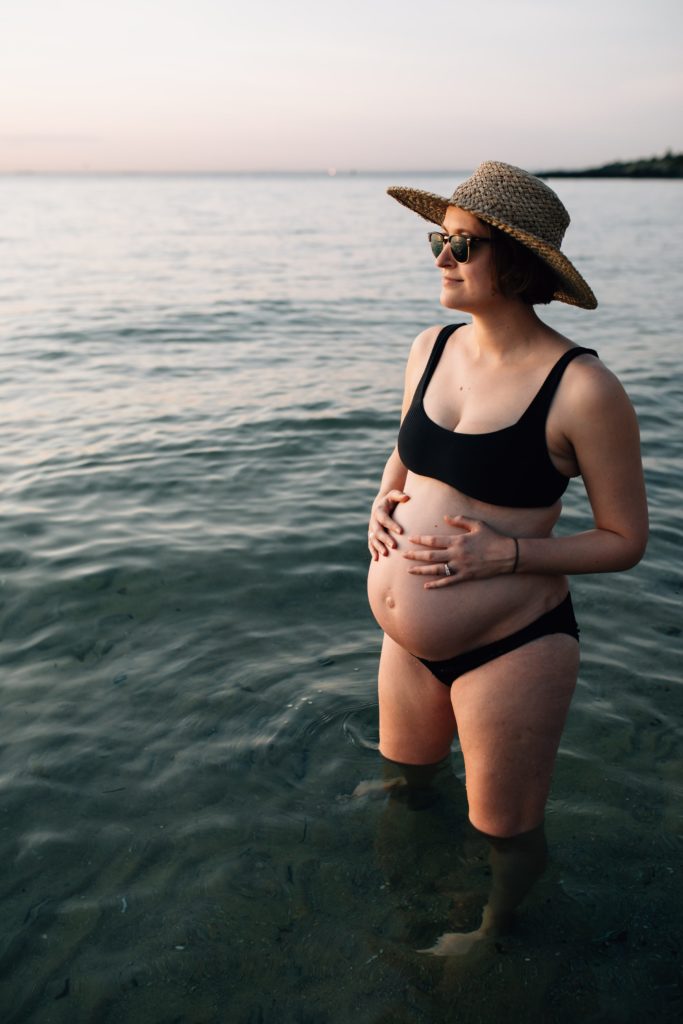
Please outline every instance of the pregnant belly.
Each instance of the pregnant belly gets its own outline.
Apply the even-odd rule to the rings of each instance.
[[[462,514],[481,519],[508,535],[542,536],[550,533],[557,514],[544,510],[501,510],[494,507],[473,508],[470,500],[435,482],[417,478],[410,490],[410,476],[405,488],[412,500],[397,507],[393,516],[405,532],[397,538],[398,547],[369,565],[368,596],[371,609],[381,629],[405,649],[416,655],[430,659],[443,659],[496,640],[521,628],[560,602],[567,589],[566,577],[503,574],[484,580],[475,580],[430,590],[423,589],[426,577],[409,574],[407,569],[415,563],[402,558],[402,552],[413,547],[406,539],[411,534],[455,534],[460,531],[443,523],[443,514]]]

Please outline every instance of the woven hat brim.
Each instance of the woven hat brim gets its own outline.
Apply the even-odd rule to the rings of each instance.
[[[558,279],[558,286],[553,295],[553,299],[585,309],[595,309],[598,304],[593,292],[585,280],[567,257],[558,249],[534,235],[513,226],[504,223],[487,213],[459,203],[458,205],[483,221],[505,232],[534,252],[553,269]],[[387,189],[387,193],[403,205],[417,213],[429,222],[442,225],[450,200],[431,192],[405,187],[394,186]]]

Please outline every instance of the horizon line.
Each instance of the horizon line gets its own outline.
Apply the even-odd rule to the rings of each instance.
[[[417,169],[323,168],[318,167],[293,169],[283,168],[205,169],[183,169],[163,168],[151,169],[137,168],[117,169],[95,168],[44,169],[26,168],[0,169],[0,176],[38,176],[42,175],[73,176],[95,176],[99,175],[118,176],[148,176],[155,175],[178,176],[210,176],[269,175],[316,176],[329,177],[371,175],[400,174],[426,175],[431,174],[471,174],[474,168],[461,169],[447,168]]]

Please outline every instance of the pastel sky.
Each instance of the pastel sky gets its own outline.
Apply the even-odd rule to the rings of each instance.
[[[683,2],[675,0],[310,0],[0,0],[0,170],[130,170],[469,169],[485,158],[501,159],[534,169],[581,166],[683,149],[683,60]]]

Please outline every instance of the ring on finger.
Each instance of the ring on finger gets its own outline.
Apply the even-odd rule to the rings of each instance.
[[[444,573],[445,576],[451,576],[452,574],[451,570],[448,564],[448,562],[444,562],[446,563],[443,563]]]

